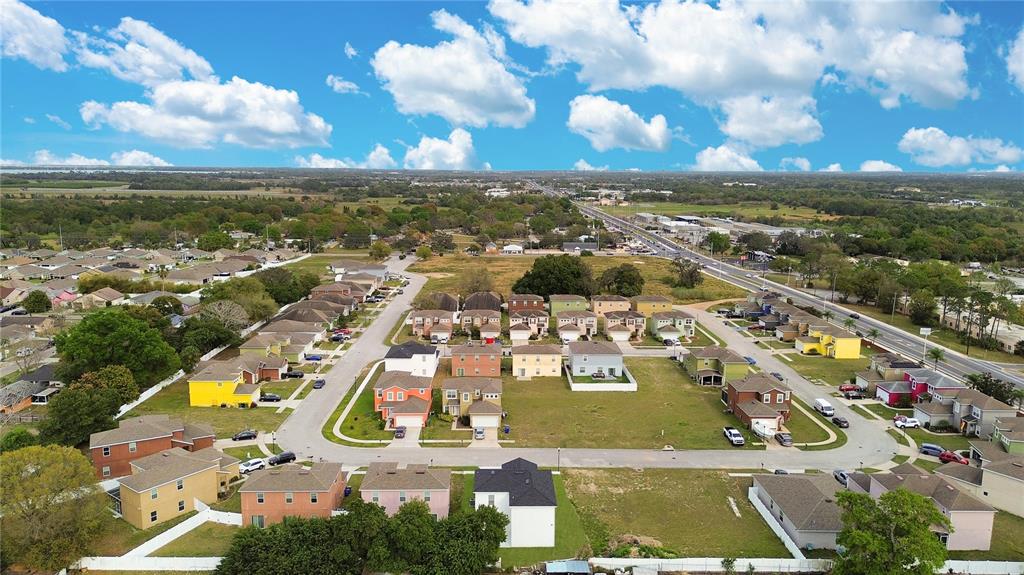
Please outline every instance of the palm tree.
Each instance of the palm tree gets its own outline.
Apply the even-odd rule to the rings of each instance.
[[[869,340],[875,340],[880,337],[881,333],[877,328],[872,327],[867,331],[867,336]]]
[[[854,327],[856,323],[854,319],[850,318],[846,318],[843,323],[844,327],[848,330],[852,330]]]
[[[822,318],[826,319],[827,321],[831,319],[834,315],[832,311],[830,310],[826,310],[822,312]]]
[[[934,361],[934,368],[936,369],[939,362],[944,360],[945,356],[944,349],[937,347],[933,347],[927,351],[927,357]]]

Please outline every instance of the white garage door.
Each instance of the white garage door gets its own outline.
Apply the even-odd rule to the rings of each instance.
[[[475,428],[477,427],[484,428],[497,428],[500,423],[500,416],[496,415],[475,415],[471,417],[471,426]]]
[[[408,428],[413,427],[423,427],[422,418],[419,416],[399,415],[395,417],[395,427],[401,427],[403,426]]]

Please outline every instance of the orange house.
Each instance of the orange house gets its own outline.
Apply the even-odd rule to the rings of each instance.
[[[467,344],[453,347],[451,351],[451,375],[457,377],[468,376],[499,377],[501,369],[502,348],[500,344],[477,344],[469,343]]]
[[[432,398],[432,377],[414,376],[404,371],[390,371],[382,374],[374,384],[374,410],[380,413],[388,428],[403,426],[408,427],[421,427],[425,425],[428,417]]]
[[[330,517],[333,511],[340,508],[346,480],[340,463],[318,462],[307,468],[297,465],[286,465],[259,470],[252,473],[239,490],[241,497],[241,508],[244,526],[265,527],[282,521],[286,517]]]
[[[204,425],[194,424],[186,424],[179,420],[171,419],[166,415],[150,415],[121,420],[118,428],[90,434],[90,455],[98,478],[104,479],[123,476],[131,474],[131,462],[140,458],[177,447],[193,452],[213,446],[215,435],[212,429]]]

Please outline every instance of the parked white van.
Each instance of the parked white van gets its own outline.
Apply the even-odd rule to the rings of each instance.
[[[833,416],[835,412],[833,407],[827,400],[822,398],[819,398],[814,401],[813,405],[814,409],[820,413],[824,416],[829,417]]]

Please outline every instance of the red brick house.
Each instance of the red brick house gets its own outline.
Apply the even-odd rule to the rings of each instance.
[[[426,423],[431,404],[432,393],[431,388],[432,378],[412,375],[403,371],[391,371],[382,373],[373,385],[374,393],[374,411],[379,412],[387,428],[402,427],[423,427]]]
[[[542,311],[546,310],[544,298],[534,294],[512,294],[508,301],[508,311],[510,314],[515,312],[531,310]]]
[[[770,376],[758,373],[749,375],[741,380],[727,382],[723,391],[722,400],[740,421],[749,429],[756,422],[770,429],[777,430],[789,419],[791,407],[791,393],[790,389]]]
[[[277,381],[282,379],[284,374],[288,369],[288,361],[283,357],[278,356],[262,357],[258,357],[250,355],[244,355],[240,357],[239,367],[245,383],[257,383],[261,381]]]
[[[467,376],[500,377],[502,349],[500,344],[476,344],[470,343],[452,348],[451,374],[458,377]]]
[[[346,482],[341,463],[319,462],[308,468],[296,465],[278,466],[253,472],[240,489],[243,526],[255,526],[261,528],[281,522],[286,517],[329,518],[333,511],[340,508]]]
[[[118,428],[90,434],[90,456],[98,477],[103,479],[131,475],[131,461],[176,447],[192,452],[213,446],[215,435],[212,429],[204,425],[187,423],[159,414],[131,418],[120,421]]]

